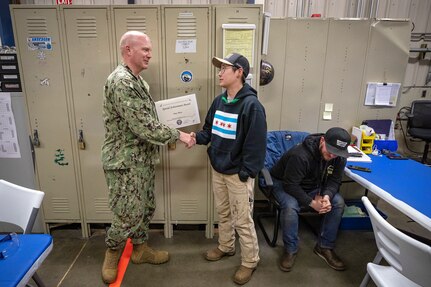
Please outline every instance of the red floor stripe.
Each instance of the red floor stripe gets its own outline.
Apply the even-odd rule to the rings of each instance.
[[[110,284],[109,287],[120,287],[126,271],[133,249],[133,245],[130,238],[127,241],[121,257],[118,266],[118,270],[117,277],[116,281]]]

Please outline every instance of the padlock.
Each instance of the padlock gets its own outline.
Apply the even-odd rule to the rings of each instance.
[[[83,136],[83,130],[79,130],[79,136],[78,143],[79,149],[84,150],[85,150],[86,144],[85,146],[85,142]]]
[[[84,150],[85,150],[85,142],[83,141],[79,141],[79,149]]]

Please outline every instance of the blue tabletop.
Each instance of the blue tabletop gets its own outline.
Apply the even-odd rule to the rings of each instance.
[[[397,199],[404,202],[426,216],[431,218],[431,168],[412,160],[393,160],[389,159],[385,156],[371,156],[372,163],[354,162],[350,162],[347,164],[371,168],[371,173],[353,170],[350,171],[357,174],[390,194]]]
[[[21,280],[34,263],[36,258],[38,258],[52,243],[52,236],[45,234],[23,234],[18,235],[19,243],[19,247],[15,253],[4,259],[0,259],[0,286],[16,286]],[[6,235],[0,235],[1,240]]]

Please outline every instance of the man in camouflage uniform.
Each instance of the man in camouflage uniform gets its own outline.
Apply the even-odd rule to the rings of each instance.
[[[120,48],[123,61],[111,74],[108,78],[104,88],[103,117],[105,128],[105,138],[102,150],[102,159],[105,175],[109,189],[109,204],[113,214],[112,224],[107,233],[105,241],[108,248],[105,254],[105,258],[102,269],[102,278],[105,283],[113,283],[117,276],[117,268],[122,249],[127,238],[131,238],[133,245],[132,262],[137,264],[141,263],[162,264],[169,260],[168,252],[154,250],[147,246],[149,224],[155,211],[154,187],[155,175],[155,165],[158,161],[158,146],[181,140],[189,147],[194,141],[190,135],[169,127],[159,122],[155,109],[154,102],[149,93],[149,86],[138,73],[147,68],[152,54],[152,47],[150,38],[141,32],[129,31],[123,35],[120,41]]]

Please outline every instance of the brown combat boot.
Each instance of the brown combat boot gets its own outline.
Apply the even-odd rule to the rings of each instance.
[[[133,249],[133,251],[131,257],[132,262],[136,264],[146,263],[155,264],[161,264],[166,263],[169,259],[169,255],[167,251],[160,251],[154,250],[147,245],[147,243],[144,243],[140,244],[134,244]]]
[[[123,249],[116,249],[118,250],[110,249],[108,248],[105,253],[105,258],[103,263],[102,272],[102,278],[104,282],[108,284],[112,283],[116,280],[117,276],[118,268],[118,263],[121,256],[122,250]]]
[[[211,261],[217,261],[226,256],[231,256],[235,255],[235,251],[228,252],[224,252],[222,251],[217,247],[212,249],[211,249],[206,252],[205,255],[206,260]]]
[[[252,275],[256,268],[249,268],[242,265],[241,265],[237,271],[236,272],[233,279],[234,282],[240,285],[242,285],[246,283],[251,279]]]

